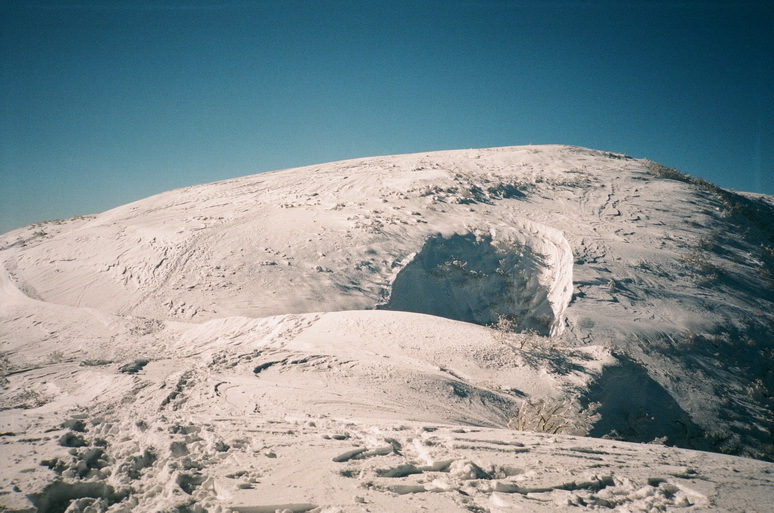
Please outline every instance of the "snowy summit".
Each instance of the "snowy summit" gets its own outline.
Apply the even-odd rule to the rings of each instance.
[[[0,510],[22,512],[337,512],[398,511],[475,512],[616,510],[621,511],[771,511],[774,497],[774,198],[725,190],[647,160],[569,146],[525,146],[366,158],[261,174],[167,192],[96,215],[33,225],[0,236],[0,445],[6,464],[0,472]]]

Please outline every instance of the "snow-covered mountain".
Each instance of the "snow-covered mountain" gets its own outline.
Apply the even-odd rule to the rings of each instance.
[[[552,511],[607,507],[631,511],[744,509],[762,511],[774,501],[774,465],[765,461],[674,449],[663,445],[774,460],[774,198],[730,192],[643,159],[568,146],[528,146],[367,158],[268,173],[172,191],[92,216],[34,225],[0,236],[0,339],[3,373],[0,447],[13,463],[4,471],[0,502],[12,511],[456,511]]]

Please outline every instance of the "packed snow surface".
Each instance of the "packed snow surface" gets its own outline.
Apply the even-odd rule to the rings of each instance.
[[[267,173],[167,192],[96,215],[29,226],[0,236],[0,446],[7,465],[0,473],[0,510],[40,512],[249,512],[482,511],[773,511],[774,460],[774,202],[771,197],[733,193],[646,160],[568,146],[527,146],[367,158]]]

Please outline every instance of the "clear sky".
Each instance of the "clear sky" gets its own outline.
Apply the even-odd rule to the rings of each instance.
[[[646,157],[729,188],[774,194],[774,1],[705,1],[357,0],[0,0],[0,232],[37,221],[94,213],[173,188],[266,171],[356,157],[448,149],[553,143],[576,145]]]

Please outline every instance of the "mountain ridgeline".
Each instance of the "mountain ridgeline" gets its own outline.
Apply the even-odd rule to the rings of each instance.
[[[226,424],[302,417],[319,428],[335,421],[421,423],[498,430],[522,429],[696,449],[773,461],[774,449],[774,197],[729,191],[644,159],[570,146],[522,146],[365,158],[260,174],[171,191],[91,216],[38,224],[0,235],[0,343],[3,371],[2,404],[6,432],[33,432],[76,408],[86,431],[106,441],[104,469],[66,477],[65,483],[104,482],[104,500],[116,504],[137,499],[141,509],[178,496],[150,488],[142,477],[180,471],[180,492],[212,505],[236,504],[249,487],[207,492],[206,468],[179,470],[184,453],[141,433],[167,433],[169,444],[196,439],[226,440]],[[250,445],[235,438],[211,454],[241,460]],[[451,472],[411,461],[395,473]],[[381,451],[396,458],[408,450],[394,436]],[[69,501],[94,496],[75,493],[93,485],[56,492]],[[499,474],[479,468],[461,473],[483,481]],[[183,427],[180,421],[203,415],[207,426]],[[399,495],[420,489],[386,487]],[[119,432],[136,432],[133,446]],[[48,472],[67,473],[54,462]],[[50,502],[53,491],[34,500]]]

